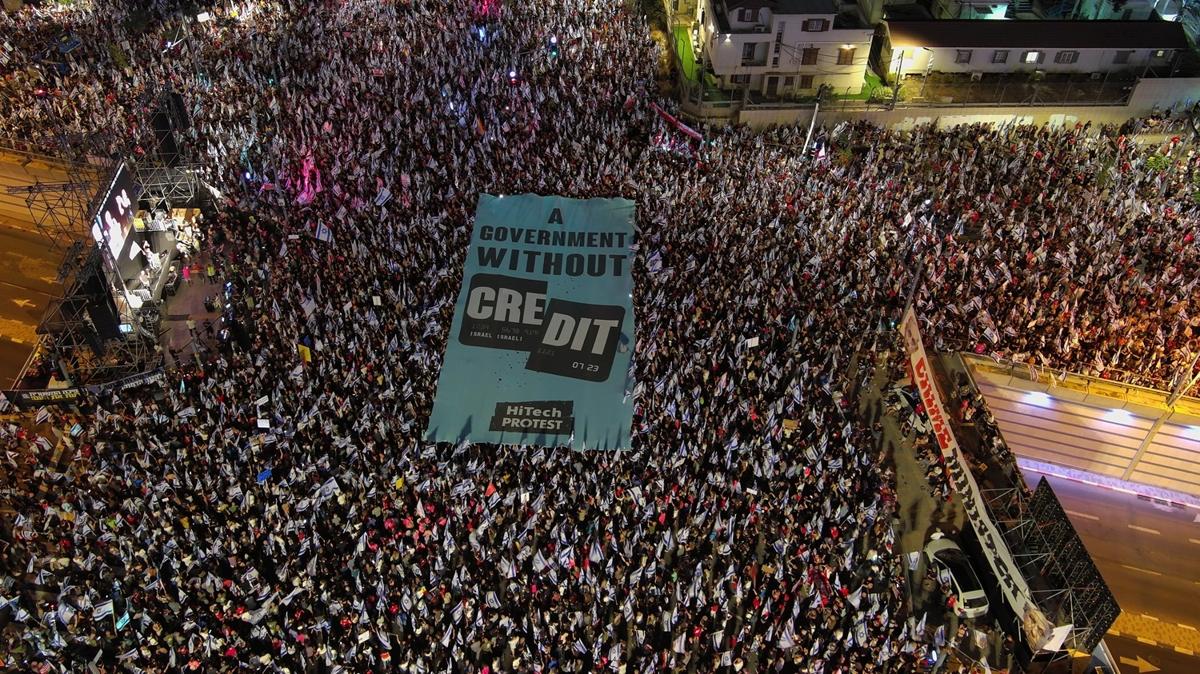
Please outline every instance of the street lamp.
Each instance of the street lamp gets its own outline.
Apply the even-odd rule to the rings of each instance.
[[[922,47],[924,50],[929,52],[929,54],[925,70],[925,74],[922,83],[921,93],[920,94],[921,98],[925,98],[925,88],[932,71],[934,60],[934,56],[935,54],[933,50],[927,47]]]
[[[893,96],[891,106],[893,110],[898,100],[898,96],[900,85],[901,70],[905,56],[905,50],[900,48],[896,66],[893,87]]]
[[[813,113],[802,150],[802,157],[807,157],[807,152],[809,145],[815,126],[819,109],[821,103],[830,92],[832,88],[828,83],[822,83],[818,89],[817,98]]]

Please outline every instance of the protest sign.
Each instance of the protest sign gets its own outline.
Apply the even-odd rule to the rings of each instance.
[[[53,405],[69,405],[84,402],[88,394],[99,395],[124,391],[134,388],[152,384],[162,384],[165,380],[165,375],[161,367],[153,370],[102,384],[50,389],[16,389],[2,392],[6,400],[21,409],[30,409],[36,406]]]
[[[631,265],[635,206],[624,199],[577,200],[558,197],[481,195],[434,407],[425,436],[432,441],[458,442],[464,440],[600,449],[629,448],[633,401],[624,394],[634,386],[628,373],[634,334]]]

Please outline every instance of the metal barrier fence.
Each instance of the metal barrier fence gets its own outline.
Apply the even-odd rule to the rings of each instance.
[[[1093,376],[1058,368],[1032,366],[1028,364],[990,356],[981,356],[971,353],[961,353],[962,357],[974,368],[980,371],[1012,380],[1016,379],[1035,384],[1037,389],[1049,393],[1054,389],[1070,391],[1083,396],[1085,401],[1092,397],[1100,397],[1110,401],[1122,401],[1122,408],[1130,404],[1167,410],[1171,386],[1169,382],[1158,380],[1150,380],[1161,387],[1149,386]],[[1200,398],[1182,395],[1174,404],[1174,413],[1200,416]],[[1137,375],[1120,371],[1114,371],[1134,379]],[[1111,402],[1104,403],[1111,407]],[[1138,377],[1144,381],[1146,377]]]
[[[979,80],[935,74],[924,80],[920,78],[910,78],[901,83],[900,98],[908,106],[930,105],[979,106],[983,105],[1022,106],[1067,105],[1074,106],[1118,106],[1128,104],[1137,80],[1096,80],[1086,79],[1054,81],[1035,81],[1026,76],[993,78]]]
[[[921,85],[909,82],[903,87],[901,97],[893,102],[891,90],[878,89],[871,99],[860,100],[847,95],[829,101],[829,105],[842,110],[875,111],[893,109],[961,108],[976,107],[1015,107],[1036,108],[1070,106],[1079,107],[1119,107],[1128,105],[1133,89],[1128,83],[1111,82],[1093,87],[1082,84],[1065,83],[1061,86],[1045,86],[1032,83],[1000,83],[972,82],[931,84],[927,90],[914,98],[912,89],[921,89]],[[788,99],[766,100],[756,94],[746,95],[736,91],[726,100],[701,100],[685,77],[680,76],[680,100],[690,114],[698,116],[728,116],[741,110],[760,110],[810,108],[815,104],[811,99]]]

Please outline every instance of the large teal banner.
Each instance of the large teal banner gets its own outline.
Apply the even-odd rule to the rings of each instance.
[[[533,195],[497,196],[481,194],[471,242],[426,437],[430,441],[507,443],[594,449],[630,448],[633,379],[630,367],[634,336],[632,273],[635,205],[624,199],[574,199]]]

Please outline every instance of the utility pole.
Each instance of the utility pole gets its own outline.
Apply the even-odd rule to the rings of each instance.
[[[806,155],[814,129],[820,105],[828,90],[829,84],[823,84],[819,87],[817,99],[802,150],[802,156]]]
[[[1200,381],[1200,373],[1195,372],[1197,362],[1200,358],[1200,352],[1191,359],[1187,368],[1177,372],[1175,385],[1166,402],[1166,408],[1150,428],[1140,445],[1135,455],[1130,461],[1121,477],[1122,480],[1129,480],[1160,429],[1172,414],[1175,403],[1188,391]]]
[[[905,305],[903,310],[901,316],[905,315],[912,306],[924,274],[925,264],[924,257],[918,259],[918,263],[916,273],[906,299]]]
[[[929,54],[926,66],[920,94],[921,98],[924,99],[926,86],[931,75],[934,63],[934,58],[935,52],[929,48],[923,47]]]
[[[1167,402],[1167,407],[1173,407],[1178,400],[1183,395],[1200,381],[1200,373],[1196,373],[1196,365],[1200,357],[1199,352],[1190,362],[1186,370],[1182,370],[1177,373],[1178,380]]]
[[[903,49],[900,49],[899,57],[897,61],[896,69],[893,86],[893,96],[891,105],[891,109],[894,109],[898,100],[898,96],[900,85],[901,70],[905,54]]]
[[[820,103],[821,101],[820,96],[818,96],[806,135],[802,150],[802,156],[806,156],[807,152],[814,129],[819,110]]]

